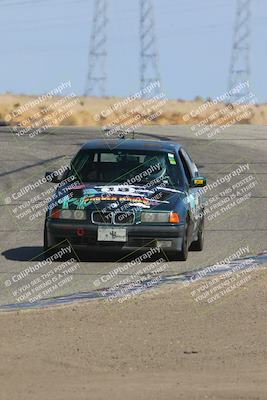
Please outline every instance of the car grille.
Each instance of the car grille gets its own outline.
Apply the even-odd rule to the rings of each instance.
[[[92,214],[92,222],[96,224],[121,224],[119,225],[128,224],[133,224],[135,219],[135,216],[133,212],[126,212],[128,211],[122,212],[110,212],[94,211]]]
[[[114,215],[114,222],[117,224],[133,224],[134,222],[134,213],[132,212],[116,212]]]
[[[112,213],[110,212],[106,212],[96,211],[92,213],[92,222],[98,224],[112,224]]]

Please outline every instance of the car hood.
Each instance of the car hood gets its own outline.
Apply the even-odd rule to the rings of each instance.
[[[67,185],[56,190],[54,204],[59,205],[65,209],[72,208],[85,209],[96,208],[101,209],[106,208],[119,210],[123,205],[124,209],[126,205],[129,210],[133,208],[145,209],[156,208],[162,210],[169,210],[174,209],[178,201],[185,197],[185,193],[176,189],[173,189],[169,187],[160,186],[149,188],[145,186],[119,185],[102,185],[80,184],[82,185],[69,186]]]

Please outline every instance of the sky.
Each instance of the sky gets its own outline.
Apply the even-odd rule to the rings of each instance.
[[[89,44],[92,23],[94,0],[0,0],[0,30],[1,36],[0,93],[11,92],[21,94],[42,94],[58,86],[60,82],[71,80],[73,92],[78,96],[84,93],[88,68]],[[222,95],[227,89],[236,5],[236,0],[152,0],[154,8],[156,35],[162,86],[168,98],[175,99],[194,99],[197,95],[206,98]],[[139,90],[140,84],[139,0],[109,0],[108,9],[108,52],[107,63],[108,71],[107,96],[127,96]],[[267,0],[252,0],[251,71],[251,88],[260,102],[267,102],[266,64],[267,60],[266,44],[267,28]]]

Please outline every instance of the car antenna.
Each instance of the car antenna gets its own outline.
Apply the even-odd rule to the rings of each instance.
[[[125,131],[124,131],[121,129],[116,129],[114,133],[116,132],[118,134],[118,138],[121,139],[125,139]],[[113,127],[109,126],[105,126],[105,127],[101,129],[105,132],[109,132],[113,129],[114,129]]]
[[[117,130],[118,136],[120,139],[125,140],[125,134],[126,132],[128,133],[127,131],[125,132],[124,130]],[[132,139],[135,139],[135,132],[136,131],[132,130]]]
[[[125,132],[123,130],[119,130],[118,133],[118,137],[123,140],[125,139]]]

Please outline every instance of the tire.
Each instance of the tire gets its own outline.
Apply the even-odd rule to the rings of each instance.
[[[46,258],[52,255],[53,255],[54,252],[49,245],[48,241],[46,225],[44,227],[43,244],[43,248],[44,258]]]
[[[195,251],[202,251],[204,246],[204,219],[203,219],[198,230],[198,239],[196,241],[192,242],[191,247],[190,245],[190,250]]]
[[[48,250],[48,246],[47,235],[46,225],[44,228],[43,239],[43,250],[44,252]]]
[[[63,246],[59,243],[56,243],[55,241],[54,245],[52,241],[52,247],[48,240],[48,238],[46,226],[44,226],[43,245],[43,255],[44,259],[46,259],[50,257],[60,250],[62,247]],[[68,260],[67,256],[65,254],[62,259],[63,260]],[[79,259],[74,252],[74,254],[73,256],[79,260]]]
[[[184,234],[183,238],[182,249],[181,251],[177,251],[170,253],[170,258],[175,261],[186,261],[188,257],[188,225],[189,227],[188,219],[185,224]]]

